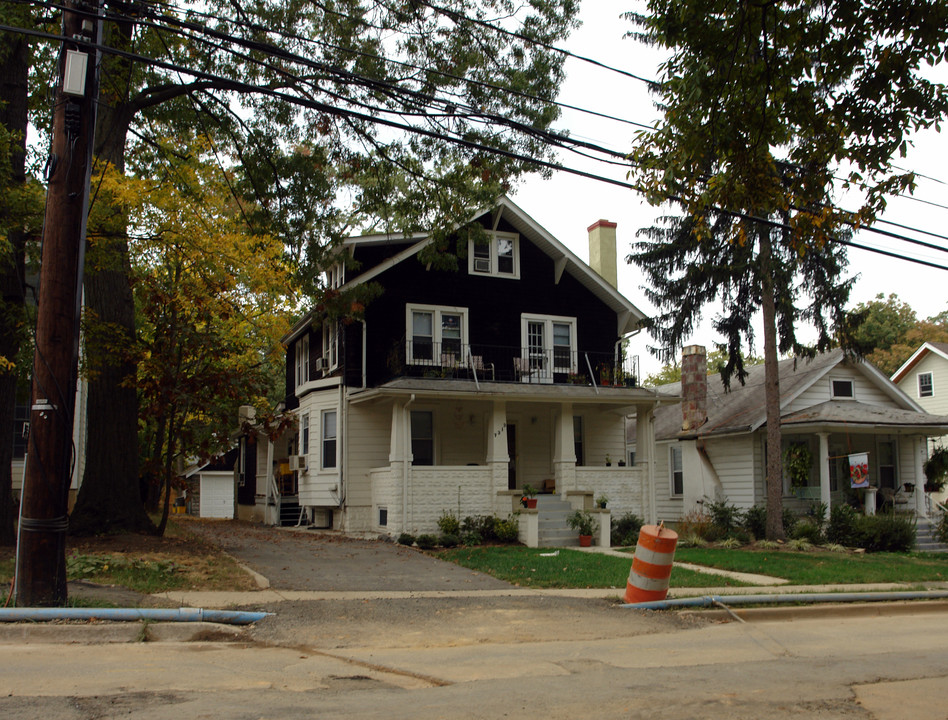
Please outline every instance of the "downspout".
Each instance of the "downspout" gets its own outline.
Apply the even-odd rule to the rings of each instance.
[[[416,396],[412,393],[408,401],[403,408],[403,428],[408,431],[404,433],[403,442],[403,464],[402,468],[403,476],[403,504],[402,508],[403,512],[403,532],[409,532],[409,524],[408,509],[409,493],[408,489],[409,477],[409,457],[411,453],[410,436],[411,431],[410,414],[409,408],[415,400]]]
[[[361,389],[364,390],[367,388],[367,327],[364,319],[362,322],[362,384]]]
[[[338,482],[338,499],[340,510],[344,511],[344,506],[346,495],[346,487],[345,482],[347,477],[348,457],[346,438],[348,438],[347,431],[348,405],[346,401],[345,374],[339,387],[340,426],[337,430],[337,452],[340,456],[340,472]],[[343,527],[347,527],[348,523],[341,518]],[[365,380],[365,375],[363,369],[363,383]]]

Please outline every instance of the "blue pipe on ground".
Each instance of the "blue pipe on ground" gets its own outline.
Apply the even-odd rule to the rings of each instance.
[[[240,625],[246,625],[263,619],[270,613],[262,612],[230,611],[195,608],[164,609],[160,608],[0,608],[0,622],[67,620],[84,620],[137,621],[146,620],[168,622],[198,622],[202,621]]]
[[[714,605],[783,604],[832,602],[876,602],[925,599],[948,599],[948,591],[888,591],[890,592],[844,593],[795,593],[744,595],[708,596],[626,604],[619,606],[627,609],[660,610],[689,607],[706,607]]]

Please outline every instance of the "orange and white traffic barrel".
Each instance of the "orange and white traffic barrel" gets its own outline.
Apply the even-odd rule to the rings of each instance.
[[[676,532],[661,526],[648,525],[641,527],[625,594],[625,602],[629,604],[643,602],[662,600],[666,599],[678,536]]]

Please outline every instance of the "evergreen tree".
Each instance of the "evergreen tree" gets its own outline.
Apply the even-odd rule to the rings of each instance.
[[[653,323],[663,354],[675,353],[707,302],[722,299],[726,308],[714,325],[724,335],[730,356],[722,375],[743,377],[740,345],[754,341],[751,319],[758,307],[762,312],[768,448],[781,448],[777,351],[806,355],[827,348],[835,338],[852,348],[850,319],[841,311],[851,284],[842,278],[846,258],[837,243],[847,226],[869,223],[885,204],[885,194],[912,188],[912,174],[894,170],[889,160],[904,147],[907,132],[936,123],[948,110],[945,88],[924,79],[921,69],[942,59],[948,34],[948,7],[943,2],[845,3],[758,3],[715,0],[649,0],[647,14],[629,16],[640,27],[639,38],[670,50],[657,91],[665,122],[642,136],[632,158],[632,173],[652,203],[677,202],[685,215],[649,233],[653,242],[633,256],[654,282],[652,298],[662,311]],[[780,451],[767,453],[767,537],[783,537]],[[839,174],[864,193],[861,209],[852,216],[835,208],[833,192]],[[796,341],[795,325],[803,319],[817,326],[817,341],[808,348]]]

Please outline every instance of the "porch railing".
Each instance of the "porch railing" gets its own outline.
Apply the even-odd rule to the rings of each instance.
[[[481,344],[466,344],[459,341],[445,340],[439,342],[417,337],[404,339],[397,353],[390,357],[389,368],[392,377],[407,376],[434,379],[468,379],[482,381],[558,384],[594,385],[602,387],[636,387],[639,377],[639,356],[626,356],[620,353],[571,349],[567,347],[516,347]]]

